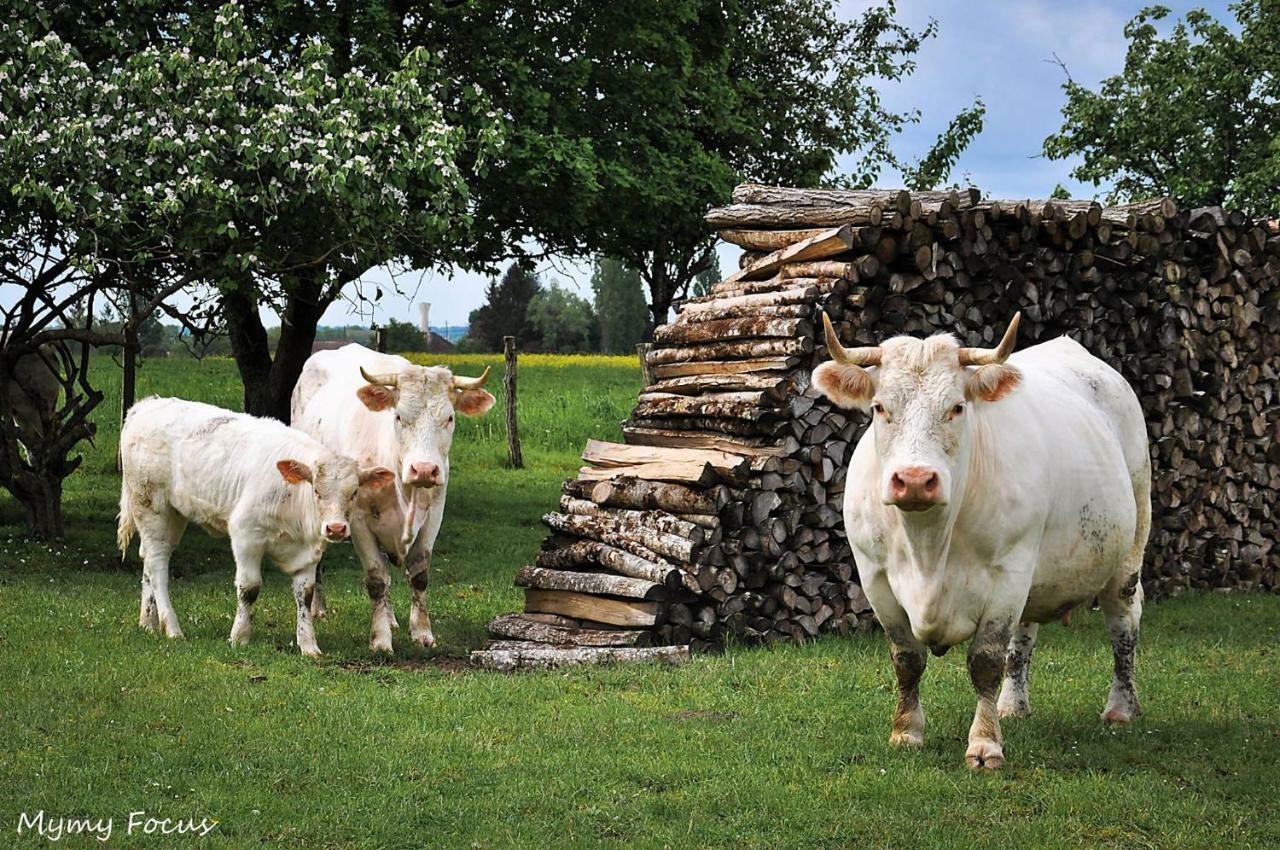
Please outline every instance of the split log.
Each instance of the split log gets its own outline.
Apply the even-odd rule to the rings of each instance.
[[[668,484],[623,477],[615,477],[594,485],[590,492],[590,498],[598,504],[638,510],[662,510],[677,514],[695,513],[700,514],[714,514],[718,508],[713,497],[703,490],[674,484]]]
[[[796,339],[772,339],[756,341],[739,341],[659,348],[650,352],[648,362],[655,366],[664,364],[697,361],[738,360],[785,357],[810,353],[813,349],[813,341],[810,336]]]
[[[704,220],[712,229],[799,228],[829,228],[850,225],[880,225],[883,219],[883,208],[873,203],[853,205],[817,205],[801,211],[757,204],[735,204],[710,210]]]
[[[670,482],[693,485],[700,487],[708,487],[720,482],[723,477],[709,464],[702,462],[659,462],[653,463],[608,467],[580,467],[578,477],[590,481],[598,481],[621,476],[627,476],[657,482]]]
[[[652,463],[704,463],[710,465],[723,474],[732,474],[740,472],[744,459],[729,452],[707,449],[685,448],[668,448],[622,444],[591,439],[582,452],[582,459],[596,466],[613,467]]]
[[[635,647],[562,647],[532,645],[525,649],[474,650],[470,657],[472,663],[480,667],[501,672],[552,669],[567,666],[579,666],[618,663],[649,662],[662,662],[673,665],[687,662],[691,656],[689,646]]]
[[[526,566],[518,572],[514,582],[517,586],[547,590],[572,591],[577,593],[612,596],[643,600],[658,600],[666,598],[666,586],[662,584],[626,576],[616,576],[600,573],[565,571]]]
[[[642,579],[671,588],[683,586],[693,590],[697,589],[696,581],[673,564],[650,552],[648,557],[643,557],[595,540],[578,540],[568,545],[541,551],[536,558],[538,566],[550,569],[583,569],[598,565],[633,578]]]
[[[692,541],[675,535],[659,531],[639,523],[634,523],[607,515],[589,516],[550,513],[543,516],[543,523],[553,530],[621,548],[648,560],[656,560],[660,557],[683,564],[693,564],[697,547]]]
[[[560,509],[564,513],[588,516],[609,516],[623,521],[647,525],[664,533],[686,537],[696,546],[705,542],[702,527],[668,512],[660,510],[636,510],[603,506],[589,499],[561,496]]]
[[[797,365],[800,361],[800,357],[790,357],[764,358],[723,361],[676,362],[651,365],[654,379],[663,379],[694,375],[732,374],[756,372],[778,372],[787,370]]]
[[[643,394],[657,393],[695,395],[705,392],[737,392],[752,391],[761,393],[770,400],[778,400],[789,394],[788,389],[794,387],[794,380],[777,373],[731,373],[727,374],[693,375],[662,380],[644,389]]]
[[[773,252],[731,275],[713,289],[730,287],[739,280],[768,277],[786,264],[820,260],[846,252],[855,245],[855,237],[852,227],[845,226],[820,233],[810,238]]]
[[[616,600],[568,591],[527,588],[525,592],[525,611],[557,614],[625,627],[652,627],[657,621],[658,604],[654,602],[645,602]]]
[[[764,456],[778,456],[790,454],[798,448],[798,444],[792,436],[781,440],[771,437],[734,436],[716,431],[706,431],[688,428],[673,428],[651,427],[627,421],[622,426],[624,437],[629,444],[650,446],[713,449],[742,455],[749,458]]]
[[[582,646],[648,646],[652,640],[652,632],[644,630],[613,630],[591,629],[548,624],[517,614],[499,615],[487,625],[487,630],[489,634],[514,640],[529,641],[546,644],[564,644]]]
[[[654,334],[655,344],[694,344],[746,338],[788,338],[813,334],[813,324],[805,319],[763,316],[750,316],[734,318],[710,319],[695,321],[680,321],[660,327]]]

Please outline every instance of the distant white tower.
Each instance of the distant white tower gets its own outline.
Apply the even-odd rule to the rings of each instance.
[[[430,333],[429,317],[430,303],[418,303],[419,319],[419,329],[425,335]]]

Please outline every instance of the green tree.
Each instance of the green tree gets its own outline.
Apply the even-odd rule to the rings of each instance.
[[[718,255],[713,254],[709,265],[695,276],[694,282],[690,288],[691,293],[696,296],[703,296],[709,294],[714,286],[722,279]]]
[[[1094,185],[1111,184],[1109,199],[1130,200],[1169,193],[1187,205],[1231,205],[1259,215],[1280,213],[1280,31],[1280,1],[1248,0],[1231,5],[1237,25],[1222,23],[1203,10],[1192,10],[1170,27],[1161,26],[1171,12],[1159,5],[1145,9],[1123,29],[1129,43],[1123,71],[1102,81],[1095,91],[1068,77],[1063,87],[1067,95],[1061,130],[1045,139],[1044,154],[1051,159],[1082,157],[1071,176]]]
[[[38,8],[22,4],[35,44],[77,42],[92,63],[76,62],[67,71],[97,86],[114,86],[112,99],[68,99],[49,81],[47,95],[29,97],[30,109],[43,108],[49,136],[42,142],[21,191],[54,193],[51,202],[104,208],[110,216],[163,215],[169,222],[171,251],[185,267],[216,286],[221,298],[213,302],[222,317],[244,385],[246,411],[287,419],[291,389],[311,349],[319,319],[344,288],[372,267],[400,258],[421,269],[472,258],[466,178],[498,144],[497,117],[473,88],[445,102],[437,62],[425,49],[409,48],[371,68],[356,63],[347,48],[294,31],[286,51],[255,26],[264,16],[278,29],[297,16],[272,4],[254,5],[252,26],[242,5],[145,4],[122,9],[120,21],[60,12],[51,18]],[[265,305],[281,315],[281,337],[273,350],[259,313]],[[120,169],[140,178],[129,196],[114,191]],[[70,182],[46,178],[73,172]],[[451,121],[466,114],[465,128]],[[106,31],[86,32],[100,22]]]
[[[531,268],[519,262],[512,262],[500,279],[491,280],[486,286],[486,303],[470,313],[468,335],[472,340],[468,347],[479,346],[481,350],[498,351],[502,349],[504,335],[514,336],[519,347],[526,349],[536,347],[539,339],[538,332],[528,321],[529,304],[542,289],[541,282]]]
[[[394,353],[413,352],[427,351],[427,344],[423,333],[413,324],[390,317],[385,326],[387,351]]]
[[[870,185],[886,165],[909,167],[894,157],[890,143],[906,124],[920,120],[918,112],[896,112],[884,106],[876,87],[911,74],[921,43],[935,33],[932,24],[917,32],[897,24],[892,2],[846,21],[827,0],[640,0],[628,4],[552,2],[467,4],[468,22],[483,22],[470,33],[456,33],[460,39],[483,39],[488,61],[457,69],[500,100],[502,112],[512,115],[511,144],[500,163],[477,186],[478,216],[498,219],[556,252],[613,256],[639,271],[649,290],[650,326],[666,321],[670,304],[710,262],[714,243],[701,218],[708,204],[725,202],[739,180],[810,185],[830,180],[858,186]],[[944,145],[944,152],[926,159],[935,178],[957,153]],[[851,173],[836,175],[836,158],[852,155]],[[972,134],[980,124],[980,110],[959,128]]]
[[[597,320],[590,302],[563,287],[555,280],[550,285],[537,292],[528,304],[527,320],[530,327],[539,339],[541,350],[558,353],[577,353],[595,350],[598,345]]]
[[[605,353],[624,354],[633,352],[637,343],[643,338],[646,324],[647,308],[642,281],[638,272],[611,258],[601,257],[596,262],[591,282],[599,328],[600,350]]]

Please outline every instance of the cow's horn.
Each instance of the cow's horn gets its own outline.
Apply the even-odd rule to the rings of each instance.
[[[996,364],[1003,363],[1013,351],[1016,341],[1021,312],[1017,312],[1013,317],[999,345],[995,348],[959,348],[959,361],[961,366]]]
[[[468,378],[457,375],[453,376],[453,384],[455,388],[462,390],[482,388],[487,381],[490,375],[491,367],[486,366],[482,374],[476,378]]]
[[[847,349],[842,346],[828,315],[824,311],[823,318],[826,343],[830,357],[836,362],[847,365],[864,366],[876,366],[880,365],[882,353],[879,346],[853,348]]]
[[[372,375],[361,366],[360,371],[363,378],[367,383],[389,387],[397,387],[399,380],[399,373],[376,374]]]

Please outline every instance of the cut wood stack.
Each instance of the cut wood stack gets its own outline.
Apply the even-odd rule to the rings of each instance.
[[[1067,333],[1126,375],[1147,412],[1155,474],[1154,525],[1144,574],[1153,596],[1189,588],[1276,589],[1280,570],[1277,518],[1280,490],[1280,239],[1272,227],[1217,208],[1180,210],[1169,198],[1111,208],[1077,201],[995,201],[971,192],[803,190],[746,185],[735,190],[732,205],[709,211],[707,223],[744,250],[743,266],[703,296],[680,303],[675,321],[658,329],[647,361],[653,376],[623,428],[627,445],[591,443],[580,476],[566,483],[559,511],[544,518],[552,533],[535,563],[516,578],[526,589],[526,613],[494,621],[494,636],[536,641],[529,622],[579,630],[581,641],[561,632],[544,639],[578,643],[611,639],[663,645],[720,641],[728,631],[750,638],[803,637],[860,626],[870,616],[839,518],[845,468],[866,420],[835,408],[809,388],[810,372],[826,355],[816,328],[826,311],[846,344],[874,344],[891,335],[953,332],[969,345],[993,345],[1015,311],[1022,310],[1020,348]]]

